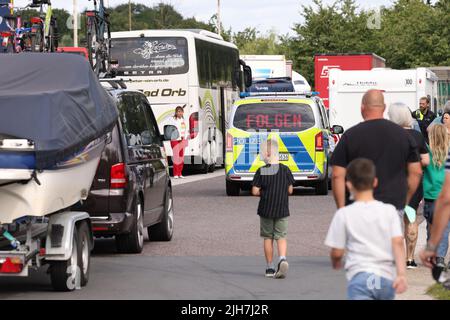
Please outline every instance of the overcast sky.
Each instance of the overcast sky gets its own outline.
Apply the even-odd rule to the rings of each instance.
[[[292,34],[292,27],[294,23],[300,22],[300,15],[301,5],[307,5],[313,2],[310,0],[221,0],[221,13],[223,25],[228,29],[230,27],[235,31],[243,30],[247,27],[254,27],[263,32],[274,28],[274,29],[283,34],[288,33]],[[213,14],[217,13],[217,0],[132,0],[132,2],[144,4],[148,6],[152,6],[160,2],[172,4],[178,11],[186,17],[194,17],[199,20],[207,22]],[[393,0],[374,0],[368,1],[360,0],[356,0],[357,4],[363,8],[375,8],[380,5],[389,6],[393,3]],[[65,9],[71,11],[73,10],[73,0],[52,0],[53,7]],[[92,2],[87,0],[77,0],[80,10],[92,6]],[[121,4],[128,3],[128,0],[109,0],[110,6],[115,6]],[[30,0],[15,0],[16,6],[23,6],[32,1]],[[325,0],[324,3],[331,3],[333,0]],[[106,4],[108,0],[104,0]]]

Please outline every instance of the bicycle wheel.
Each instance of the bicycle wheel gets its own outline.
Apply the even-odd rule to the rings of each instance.
[[[111,59],[111,54],[110,56],[111,50],[111,36],[110,25],[108,20],[105,20],[104,25],[105,23],[105,30],[104,35],[105,33],[108,37],[103,39],[102,50],[103,59],[102,60],[102,68],[101,72],[108,73],[110,69]]]
[[[31,39],[31,51],[34,52],[43,52],[44,50],[44,39],[43,32],[42,28],[39,28],[36,33],[32,34]]]
[[[100,74],[101,61],[100,50],[99,51],[100,45],[98,42],[98,37],[97,30],[98,30],[96,18],[94,17],[88,16],[86,20],[87,28],[86,35],[88,54],[89,61],[95,73],[98,75]]]
[[[55,18],[52,18],[52,20],[49,31],[48,47],[47,50],[49,52],[56,52],[58,47],[58,34],[56,20]]]

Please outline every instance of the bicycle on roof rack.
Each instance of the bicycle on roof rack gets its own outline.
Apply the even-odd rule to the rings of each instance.
[[[103,0],[93,0],[95,9],[90,11],[86,11],[86,37],[89,60],[94,71],[97,75],[106,74],[109,72],[110,64],[111,32],[110,28],[109,15],[105,8]]]
[[[6,8],[11,10],[11,14],[6,16],[0,16],[0,24],[4,24],[8,30],[0,30],[0,52],[5,53],[14,53],[14,32],[15,18],[13,17],[11,3],[7,2],[8,3],[0,3],[0,9]]]
[[[58,45],[58,39],[56,18],[52,14],[52,8],[50,0],[32,0],[32,4],[29,5],[30,7],[35,8],[39,7],[40,9],[39,17],[32,17],[30,23],[31,21],[31,52],[56,52]],[[45,15],[43,9],[46,4],[47,8]]]

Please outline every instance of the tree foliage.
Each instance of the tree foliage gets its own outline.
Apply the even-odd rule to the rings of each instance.
[[[390,8],[382,8],[379,13],[359,9],[353,0],[338,0],[330,5],[324,4],[322,0],[314,0],[311,6],[302,6],[302,15],[304,22],[295,25],[293,29],[296,35],[288,40],[294,62],[294,68],[300,71],[310,82],[314,84],[314,55],[318,53],[336,53],[373,52],[385,58],[389,67],[398,69],[413,68],[421,66],[450,65],[450,0],[441,0],[432,5],[420,0],[397,0]],[[379,25],[373,24],[373,19],[379,22]]]

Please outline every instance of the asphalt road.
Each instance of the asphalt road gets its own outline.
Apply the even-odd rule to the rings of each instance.
[[[345,299],[345,281],[344,274],[331,269],[323,241],[334,211],[334,206],[331,196],[316,196],[309,189],[298,189],[290,199],[291,216],[289,221],[288,242],[288,260],[291,266],[286,280],[268,279],[264,277],[265,264],[259,232],[259,221],[256,212],[258,200],[246,193],[239,197],[226,197],[223,176],[182,184],[174,187],[175,215],[174,239],[170,242],[147,242],[141,255],[116,255],[113,240],[97,240],[93,258],[89,286],[71,293],[57,293],[52,291],[49,278],[45,273],[45,269],[33,273],[27,278],[0,278],[0,299],[190,299]]]

